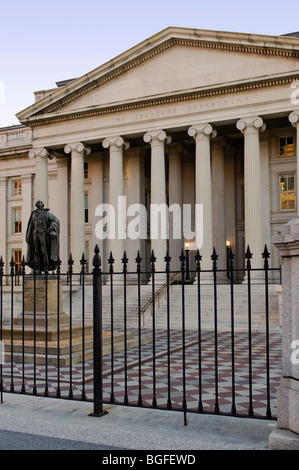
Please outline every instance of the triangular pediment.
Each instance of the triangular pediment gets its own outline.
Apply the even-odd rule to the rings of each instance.
[[[56,116],[85,113],[91,111],[128,106],[132,103],[150,101],[224,87],[233,87],[238,84],[262,81],[277,77],[294,76],[299,73],[299,39],[295,38],[260,36],[249,37],[240,33],[221,33],[189,30],[176,28],[168,28],[108,63],[58,89],[18,115],[21,122],[27,122]]]

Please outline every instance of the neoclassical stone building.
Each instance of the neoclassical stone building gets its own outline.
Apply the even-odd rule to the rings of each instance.
[[[227,244],[231,244],[239,268],[244,267],[244,251],[248,244],[253,252],[253,265],[259,268],[264,244],[268,244],[272,266],[279,267],[279,255],[271,241],[285,223],[297,216],[299,203],[298,196],[299,172],[297,167],[299,116],[299,38],[294,35],[276,37],[178,28],[168,28],[79,78],[57,83],[56,89],[35,92],[35,104],[17,114],[21,125],[0,129],[0,204],[1,214],[0,253],[8,261],[13,255],[18,265],[26,247],[24,236],[29,215],[37,199],[41,199],[61,221],[61,259],[66,270],[68,256],[71,251],[77,270],[83,251],[88,258],[90,270],[93,250],[96,243],[100,246],[104,268],[111,249],[115,259],[115,270],[121,269],[121,257],[125,249],[129,259],[129,268],[133,270],[137,249],[145,262],[153,248],[157,259],[157,269],[163,268],[165,252],[168,247],[174,268],[181,250],[188,242],[192,258],[198,237],[174,239],[170,228],[170,239],[150,239],[150,218],[147,219],[147,237],[132,239],[128,237],[108,238],[110,227],[105,224],[106,238],[99,240],[95,229],[100,217],[97,207],[104,203],[112,204],[117,217],[125,212],[117,203],[119,196],[126,196],[127,207],[138,202],[149,210],[150,204],[186,205],[191,208],[192,228],[196,228],[195,203],[203,206],[202,243],[201,250],[203,268],[211,268],[210,256],[214,245],[219,255],[219,266],[225,269]],[[125,233],[134,215],[129,212],[123,219]]]

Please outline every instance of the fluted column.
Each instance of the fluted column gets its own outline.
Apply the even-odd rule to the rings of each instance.
[[[196,211],[195,218],[196,242],[196,246],[200,251],[202,258],[201,266],[203,270],[212,268],[211,256],[213,251],[212,196],[211,173],[210,139],[216,136],[216,132],[210,124],[201,124],[189,127],[188,134],[194,138],[196,143],[195,158],[195,192],[196,204],[202,205],[203,213],[203,220],[198,220],[199,216],[198,211]],[[205,277],[210,278],[210,276]]]
[[[226,226],[225,181],[224,149],[226,142],[223,137],[216,137],[211,144],[212,174],[212,191],[213,213],[213,243],[219,257],[217,263],[218,269],[225,270],[226,268]],[[223,278],[226,278],[226,272],[224,271],[218,275]]]
[[[165,271],[165,266],[164,259],[167,249],[167,241],[162,232],[166,233],[167,221],[166,217],[162,215],[160,219],[161,222],[158,227],[153,225],[154,222],[152,217],[154,204],[156,208],[160,205],[164,205],[166,208],[166,193],[165,170],[165,143],[171,143],[171,138],[162,130],[161,130],[147,132],[144,136],[144,141],[151,144],[151,246],[157,259],[156,264],[156,271]],[[160,279],[163,282],[163,276],[156,276],[156,280]]]
[[[237,123],[237,128],[244,134],[244,184],[245,216],[245,249],[249,245],[252,255],[252,268],[259,268],[263,267],[263,261],[262,254],[265,242],[263,235],[262,212],[261,172],[260,153],[259,132],[265,130],[265,125],[260,117],[241,118]]]
[[[52,159],[51,155],[46,148],[34,148],[29,151],[29,159],[35,159],[35,201],[39,199],[43,201],[45,209],[48,205],[48,158]]]
[[[297,181],[296,188],[296,206],[298,216],[299,214],[299,110],[297,110],[292,112],[289,116],[289,120],[296,129],[296,154],[297,160],[296,177]]]
[[[124,255],[126,234],[125,230],[126,220],[126,208],[121,209],[121,199],[124,195],[123,166],[123,150],[129,148],[129,143],[125,142],[123,138],[119,136],[105,138],[102,144],[104,148],[109,148],[110,153],[109,180],[109,204],[114,208],[114,214],[110,213],[109,216],[114,217],[114,220],[110,219],[109,222],[109,251],[111,251],[115,260],[114,267],[115,272],[121,272],[123,268],[122,262],[121,261]],[[112,226],[114,226],[115,231],[113,235],[112,231]]]
[[[179,271],[180,269],[180,263],[179,259],[184,242],[182,237],[183,229],[182,223],[183,207],[182,175],[181,154],[183,150],[182,144],[178,143],[172,143],[167,147],[167,151],[169,159],[169,207],[175,204],[175,212],[170,211],[169,216],[169,252],[172,259],[171,262],[171,269]]]
[[[80,261],[85,250],[85,216],[84,193],[85,195],[84,186],[84,156],[90,154],[90,148],[85,146],[82,142],[77,142],[75,143],[67,144],[65,147],[65,153],[71,153],[71,217],[70,224],[71,228],[70,239],[71,237],[70,244],[71,252],[74,262],[73,268],[75,273],[80,272]]]

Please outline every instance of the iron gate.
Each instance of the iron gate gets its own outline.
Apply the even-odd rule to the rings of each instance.
[[[170,254],[165,255],[165,271],[156,272],[156,258],[152,252],[149,270],[143,269],[143,261],[138,251],[135,271],[128,271],[128,258],[124,252],[121,272],[114,272],[114,260],[111,253],[108,262],[108,270],[102,270],[99,248],[95,246],[92,272],[86,272],[87,259],[82,255],[80,272],[74,273],[72,256],[68,261],[68,271],[62,274],[59,261],[57,272],[41,274],[26,272],[24,259],[19,273],[12,258],[9,272],[5,272],[3,259],[0,260],[0,334],[2,357],[0,373],[1,401],[4,392],[19,393],[93,402],[93,415],[100,416],[104,413],[103,405],[110,404],[182,411],[185,425],[187,413],[208,413],[271,419],[276,419],[276,393],[281,374],[281,336],[279,323],[277,294],[272,293],[275,286],[273,279],[280,275],[280,268],[269,268],[269,253],[266,245],[263,254],[263,269],[251,268],[251,254],[249,246],[245,255],[245,281],[241,284],[236,283],[237,272],[232,251],[228,250],[226,271],[218,269],[215,249],[211,257],[213,266],[210,271],[201,270],[201,253],[195,252],[194,268],[190,269],[187,253],[180,253],[180,271],[172,271]]]

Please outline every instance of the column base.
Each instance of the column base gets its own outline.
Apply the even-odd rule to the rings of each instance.
[[[265,282],[265,275],[263,271],[254,271],[254,270],[250,272],[250,284],[264,284]],[[246,272],[243,282],[242,283],[242,284],[247,285],[248,283],[248,276]]]
[[[155,286],[166,284],[167,280],[166,274],[162,273],[156,273],[154,277]],[[152,276],[151,276],[148,283],[150,286],[152,283]]]
[[[213,272],[204,272],[200,274],[200,284],[214,284],[214,279]],[[198,283],[198,277],[196,276],[193,284],[197,285]],[[217,277],[216,280],[217,282]]]

